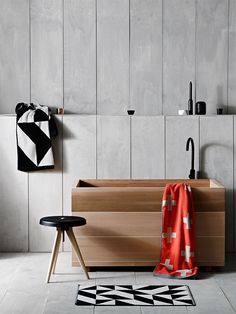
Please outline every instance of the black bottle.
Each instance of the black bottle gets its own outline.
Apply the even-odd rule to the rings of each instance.
[[[189,93],[188,108],[188,113],[189,115],[193,115],[193,107],[192,92],[192,83],[190,80],[189,87]]]

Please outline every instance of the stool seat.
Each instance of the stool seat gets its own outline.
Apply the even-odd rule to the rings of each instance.
[[[52,227],[56,227],[56,233],[52,251],[46,282],[48,283],[50,279],[51,274],[54,273],[56,265],[59,249],[61,241],[61,235],[64,243],[64,233],[67,234],[74,250],[80,262],[82,268],[88,280],[89,276],[84,263],[83,258],[81,253],[73,231],[72,227],[82,226],[86,224],[86,219],[82,217],[74,216],[49,216],[40,218],[39,224],[46,226]]]
[[[82,217],[74,216],[49,216],[41,218],[39,223],[46,226],[53,227],[62,228],[60,229],[65,230],[71,227],[81,226],[86,224],[86,219]]]

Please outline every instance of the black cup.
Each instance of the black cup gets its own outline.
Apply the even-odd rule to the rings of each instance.
[[[222,115],[223,113],[223,108],[217,108],[217,115]]]
[[[205,115],[206,113],[206,103],[203,101],[198,101],[195,105],[195,114],[198,115]]]

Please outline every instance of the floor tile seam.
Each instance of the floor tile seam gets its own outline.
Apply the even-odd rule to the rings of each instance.
[[[94,273],[95,277],[94,275],[95,285],[97,285],[97,276],[98,274],[96,270]]]
[[[6,288],[0,300],[0,304],[1,306],[2,302],[4,299],[7,293],[7,289]]]
[[[4,294],[4,298],[6,294],[21,294],[27,296],[30,294],[31,297],[44,297],[45,295],[49,295],[49,289],[46,290],[46,293],[44,288],[40,287],[41,290],[38,292],[32,292],[32,286],[31,289],[27,290],[23,290],[19,288],[7,288]],[[0,303],[1,304],[2,300]]]
[[[115,278],[109,277],[110,278],[104,277],[97,277],[95,283],[95,285],[122,285],[131,284],[130,283],[131,281],[134,283],[131,283],[132,284],[135,283],[135,277],[131,278],[119,279],[119,277],[113,277]]]
[[[45,299],[44,305],[42,310],[42,314],[44,314],[46,309],[47,301],[49,300],[50,292],[49,294],[50,289],[48,289],[47,293],[47,297]]]
[[[140,312],[141,314],[145,314],[143,311],[143,307],[140,306]]]
[[[213,278],[215,283],[219,288],[220,290],[221,288],[221,284],[223,280],[227,285],[227,281],[231,280],[230,281],[231,283],[232,279],[236,279],[236,278],[233,277],[235,276],[230,276],[230,278],[227,278],[227,279],[222,276],[220,277],[215,277]]]
[[[236,309],[234,308],[226,294],[223,289],[219,284],[218,286],[223,294],[225,298],[230,306],[234,313],[236,313]]]
[[[19,271],[18,267],[20,267],[19,265],[13,272],[10,276],[8,283],[8,286],[6,290],[10,290],[13,284],[14,284],[14,280],[17,275],[18,270]]]

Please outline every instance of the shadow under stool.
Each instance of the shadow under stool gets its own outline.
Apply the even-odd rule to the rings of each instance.
[[[86,268],[78,245],[73,231],[72,227],[82,226],[86,224],[86,220],[82,217],[70,216],[50,216],[41,218],[39,224],[50,227],[56,227],[56,234],[52,251],[49,267],[46,280],[47,284],[49,282],[51,274],[54,273],[56,265],[59,250],[61,241],[61,236],[64,243],[64,233],[66,232],[77,257],[78,257],[82,268],[88,280],[89,276]]]

